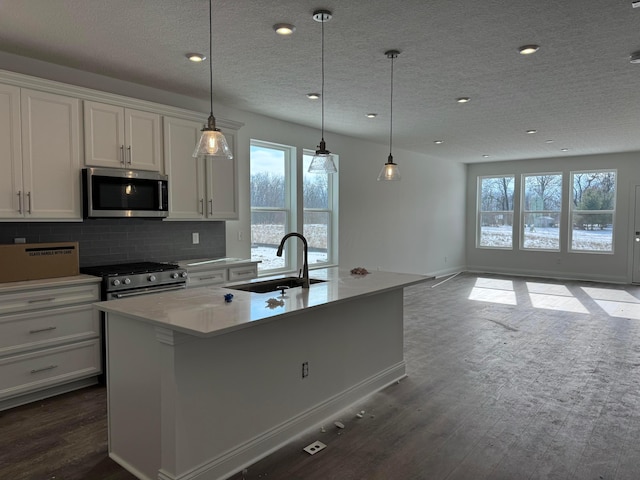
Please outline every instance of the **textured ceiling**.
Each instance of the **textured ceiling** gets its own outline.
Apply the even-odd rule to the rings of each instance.
[[[390,62],[383,53],[390,48],[402,51],[394,63],[393,145],[454,162],[472,162],[577,155],[640,150],[640,65],[630,64],[629,55],[640,48],[640,8],[632,9],[631,0],[358,0],[322,2],[305,0],[226,0],[213,2],[214,102],[318,128],[320,124],[320,102],[307,100],[306,93],[321,90],[320,61],[321,25],[311,19],[313,10],[325,7],[333,12],[333,19],[325,25],[325,138],[330,149],[332,132],[388,143],[389,133]],[[185,59],[186,52],[208,53],[208,1],[199,0],[0,0],[0,50],[204,99],[209,95],[209,63],[193,64]],[[271,27],[278,22],[293,23],[297,29],[292,37],[278,37]],[[533,43],[542,46],[535,55],[519,56],[518,46]],[[454,101],[463,95],[472,99],[464,106]],[[364,117],[368,111],[380,114],[375,120]],[[537,129],[537,135],[526,135],[527,129]]]

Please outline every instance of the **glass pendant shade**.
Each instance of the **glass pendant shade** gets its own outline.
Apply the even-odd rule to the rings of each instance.
[[[202,129],[202,134],[192,156],[195,158],[204,158],[208,157],[225,158],[232,160],[233,156],[225,138],[221,131],[216,127],[215,118],[213,114],[213,72],[212,49],[212,0],[209,0],[209,52],[210,66],[209,70],[210,76],[210,102],[211,108],[207,126]]]
[[[397,181],[401,180],[401,178],[399,170],[398,165],[394,163],[392,155],[389,155],[387,163],[385,163],[377,179],[379,181]]]
[[[221,131],[215,127],[215,120],[210,117],[208,126],[203,128],[199,143],[194,151],[193,156],[197,158],[214,157],[219,157],[226,158],[230,160],[234,158],[225,138]]]
[[[324,23],[328,21],[332,18],[331,12],[327,10],[316,10],[313,15],[314,20],[321,23],[322,27],[321,68],[321,114],[321,130],[322,134],[321,141],[312,159],[308,169],[308,173],[323,174],[332,174],[338,172],[331,152],[327,150],[324,138],[324,81],[325,77],[324,72]]]
[[[318,147],[308,169],[309,173],[327,174],[336,173],[337,169],[333,159],[333,155],[330,151],[326,150],[326,145],[323,138]]]
[[[377,178],[378,181],[399,181],[401,178],[398,166],[393,160],[392,152],[393,114],[393,60],[401,53],[397,50],[390,50],[384,53],[391,61],[391,78],[390,101],[390,117],[389,140],[389,153],[388,158]]]

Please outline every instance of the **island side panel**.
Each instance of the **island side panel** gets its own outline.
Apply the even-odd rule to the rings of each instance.
[[[155,328],[149,324],[128,319],[115,314],[106,314],[107,360],[107,381],[109,456],[140,479],[156,479],[160,462],[161,434],[160,416],[161,384],[160,345],[156,339]]]
[[[403,348],[402,289],[308,310],[301,314],[276,320],[226,335],[177,345],[175,349],[175,377],[177,384],[175,420],[176,479],[199,464],[203,479],[223,478],[281,446],[293,437],[312,427],[365,396],[404,376],[405,370]],[[302,378],[302,362],[309,362],[309,376]]]
[[[111,313],[108,318],[110,391],[109,396],[110,454],[115,460],[141,478],[208,480],[224,478],[273,451],[295,436],[325,420],[329,421],[342,409],[404,376],[403,331],[403,291],[399,289],[305,310],[297,315],[272,318],[234,332],[208,338],[185,335]],[[309,362],[309,376],[302,378],[302,362]]]

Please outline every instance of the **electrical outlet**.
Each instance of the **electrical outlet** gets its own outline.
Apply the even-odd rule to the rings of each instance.
[[[309,367],[308,362],[303,362],[302,365],[302,378],[306,378],[309,374]]]
[[[238,241],[242,241],[243,239],[243,233],[242,231],[238,231],[237,234]]]
[[[199,244],[199,233],[192,233],[192,243],[195,244]]]

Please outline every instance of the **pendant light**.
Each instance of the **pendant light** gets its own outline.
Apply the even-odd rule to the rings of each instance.
[[[213,68],[212,45],[212,0],[209,0],[209,31],[210,49],[209,53],[210,71],[210,104],[211,108],[207,125],[203,127],[201,136],[199,142],[194,151],[193,157],[199,158],[216,157],[221,158],[233,159],[233,156],[225,138],[221,131],[216,127],[215,118],[213,114]]]
[[[401,53],[397,50],[390,50],[384,53],[391,61],[391,83],[390,106],[390,129],[389,140],[390,152],[387,161],[384,165],[377,179],[379,181],[399,181],[401,178],[397,164],[393,162],[393,157],[391,152],[392,148],[392,137],[393,115],[393,61]]]
[[[309,173],[331,174],[337,172],[332,153],[326,149],[326,144],[324,138],[324,23],[329,21],[332,17],[331,11],[326,10],[316,10],[313,14],[313,19],[322,24],[322,39],[321,72],[321,102],[322,113],[321,140],[313,157],[308,170]]]

